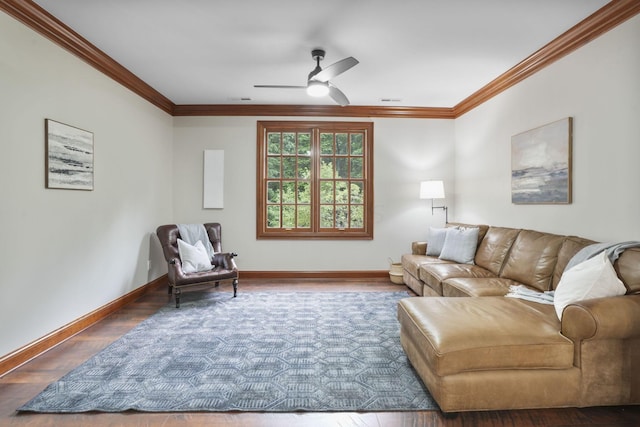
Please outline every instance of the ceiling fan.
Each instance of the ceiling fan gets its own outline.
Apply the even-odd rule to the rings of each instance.
[[[308,94],[312,96],[319,97],[328,95],[337,103],[342,106],[348,105],[349,101],[345,94],[330,82],[329,80],[341,74],[359,63],[359,61],[352,57],[345,58],[323,69],[320,66],[320,61],[324,59],[325,53],[324,49],[314,49],[311,53],[312,57],[317,63],[316,68],[309,73],[306,86],[274,85],[253,85],[257,88],[299,89],[306,89]]]

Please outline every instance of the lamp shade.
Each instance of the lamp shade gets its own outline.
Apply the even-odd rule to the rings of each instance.
[[[429,181],[422,181],[420,185],[420,199],[441,199],[445,198],[445,195],[443,181],[439,180],[431,180]]]

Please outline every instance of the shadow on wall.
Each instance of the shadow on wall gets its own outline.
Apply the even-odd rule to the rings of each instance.
[[[155,232],[149,234],[148,265],[148,272],[147,281],[150,282],[167,273],[167,266],[161,245]]]

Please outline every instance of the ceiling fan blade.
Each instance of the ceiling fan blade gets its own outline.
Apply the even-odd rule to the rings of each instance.
[[[359,61],[352,57],[348,57],[329,66],[325,68],[320,72],[313,76],[314,80],[325,82],[335,77],[351,68],[359,63]]]
[[[349,105],[349,101],[345,94],[340,90],[338,88],[331,84],[329,84],[329,96],[337,103],[341,106],[345,106]]]
[[[306,86],[300,86],[282,85],[254,85],[255,88],[269,88],[288,89],[305,89],[308,87]]]

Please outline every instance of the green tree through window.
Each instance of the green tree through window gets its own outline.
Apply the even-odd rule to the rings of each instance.
[[[372,153],[373,124],[354,122],[258,122],[257,238],[342,238],[371,239],[373,235],[372,208],[373,204]]]

